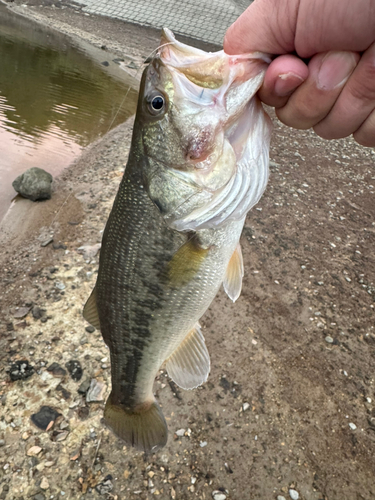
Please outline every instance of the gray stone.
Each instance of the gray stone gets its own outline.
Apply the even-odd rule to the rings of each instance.
[[[42,169],[35,167],[29,169],[15,179],[12,184],[13,188],[22,196],[34,201],[51,198],[51,193],[52,175]]]
[[[277,500],[286,500],[284,496],[278,495],[277,498]]]
[[[292,489],[289,489],[289,495],[292,500],[298,500],[299,498],[299,494],[296,490]]]

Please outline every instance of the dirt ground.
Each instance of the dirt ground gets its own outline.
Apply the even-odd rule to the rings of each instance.
[[[304,500],[373,500],[375,496],[375,342],[374,319],[375,291],[375,151],[357,146],[353,140],[323,141],[311,132],[292,131],[276,122],[271,151],[271,178],[262,201],[249,213],[241,241],[246,272],[241,298],[233,305],[222,290],[201,322],[213,365],[207,384],[195,391],[179,391],[162,370],[154,387],[168,422],[170,432],[167,447],[148,458],[125,447],[101,422],[105,398],[109,394],[110,378],[108,351],[98,331],[89,332],[80,312],[94,284],[98,255],[94,255],[125,165],[130,141],[132,121],[120,126],[85,151],[81,158],[55,180],[52,200],[40,203],[19,199],[0,228],[0,332],[0,499],[112,499],[125,500],[168,499],[265,500],[298,498]],[[156,33],[66,10],[45,7],[33,10],[34,15],[62,29],[109,46],[114,51],[145,55],[158,45]],[[29,418],[47,405],[61,414],[51,428],[43,432]],[[98,402],[87,402],[81,383],[92,380],[102,389]],[[27,360],[33,368],[28,378],[12,381],[15,362]],[[78,382],[70,376],[65,365],[72,360],[80,361],[84,374]]]

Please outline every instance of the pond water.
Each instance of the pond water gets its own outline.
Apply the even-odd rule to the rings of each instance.
[[[44,29],[39,25],[12,13],[0,4],[0,216],[1,221],[10,205],[11,200],[16,194],[12,187],[13,180],[28,168],[36,166],[45,169],[54,176],[60,173],[80,152],[86,146],[115,126],[129,118],[135,112],[137,96],[137,81],[119,66],[127,64],[114,58],[105,51],[88,46],[74,46],[68,37]]]

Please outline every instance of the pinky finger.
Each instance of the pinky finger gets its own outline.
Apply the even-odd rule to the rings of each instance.
[[[354,139],[361,145],[367,147],[375,147],[375,108],[367,118],[357,130],[353,135]]]

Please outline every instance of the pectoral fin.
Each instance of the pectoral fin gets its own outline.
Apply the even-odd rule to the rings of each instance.
[[[193,389],[199,386],[207,380],[210,369],[210,360],[209,355],[201,329],[198,323],[195,328],[187,335],[180,345],[167,360],[166,367],[169,375],[177,385],[184,389]]]
[[[236,249],[231,258],[228,265],[223,283],[224,289],[230,299],[234,302],[237,300],[240,295],[242,287],[242,279],[244,275],[244,270],[242,253],[240,244],[238,244]]]
[[[96,300],[96,288],[95,286],[91,294],[84,307],[83,312],[83,317],[93,326],[97,329],[100,330],[100,323]]]

